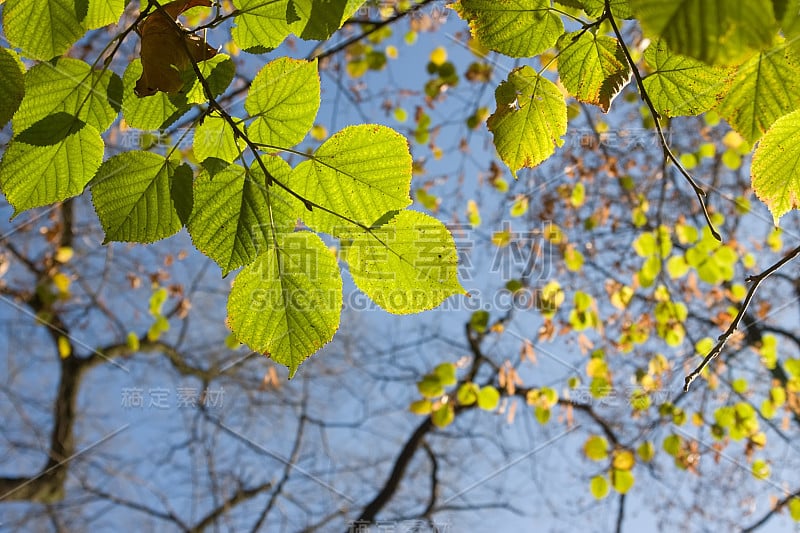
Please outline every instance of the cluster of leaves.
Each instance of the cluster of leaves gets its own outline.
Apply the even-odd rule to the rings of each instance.
[[[234,117],[215,102],[231,85],[236,68],[230,57],[221,53],[200,62],[196,57],[157,67],[181,74],[180,90],[160,92],[136,85],[148,68],[152,79],[158,55],[175,50],[143,49],[143,58],[130,63],[122,77],[105,67],[135,27],[164,12],[179,13],[193,3],[183,0],[164,6],[155,1],[148,3],[137,20],[109,41],[103,66],[61,56],[88,30],[120,21],[124,2],[89,1],[86,11],[61,0],[10,0],[5,3],[3,24],[12,48],[0,48],[0,90],[5,94],[0,110],[0,127],[11,120],[13,137],[0,162],[0,187],[17,215],[26,210],[63,201],[89,189],[107,241],[150,243],[187,229],[196,247],[219,265],[224,276],[241,267],[228,301],[228,323],[238,340],[288,366],[292,375],[303,360],[329,342],[338,328],[342,303],[342,282],[336,255],[316,233],[340,239],[341,255],[359,288],[390,313],[411,313],[431,309],[450,295],[464,292],[456,276],[456,250],[451,234],[439,220],[409,209],[412,162],[405,137],[385,126],[365,124],[343,128],[310,155],[293,149],[311,131],[321,100],[317,62],[279,58],[266,64],[251,83],[243,106],[248,116]],[[209,26],[233,17],[232,39],[241,49],[259,54],[274,49],[292,33],[304,39],[328,39],[363,2],[354,1],[314,2],[308,0],[254,1],[236,0],[232,11],[218,13]],[[122,116],[127,129],[164,130],[193,108],[202,110],[193,133],[193,161],[189,161],[174,147],[164,154],[131,149],[104,160],[104,132]],[[159,32],[183,32],[172,18]],[[304,160],[292,168],[280,154],[291,154]],[[32,16],[44,24],[33,33],[26,28]],[[170,46],[184,44],[181,38],[164,41]]]
[[[515,174],[522,167],[534,167],[549,158],[561,144],[567,127],[567,106],[563,92],[543,74],[552,61],[556,63],[560,83],[573,98],[608,111],[616,95],[635,77],[645,99],[659,118],[700,114],[712,110],[728,121],[750,146],[760,141],[753,158],[752,179],[756,194],[768,205],[776,221],[798,203],[800,183],[792,172],[800,160],[800,151],[790,139],[800,128],[800,49],[797,44],[800,33],[800,11],[796,2],[747,0],[743,2],[715,2],[715,16],[708,16],[703,0],[672,2],[652,0],[557,0],[553,6],[549,0],[537,0],[523,6],[514,1],[460,0],[452,6],[469,23],[474,36],[487,48],[512,57],[540,57],[544,67],[538,72],[529,66],[516,68],[495,92],[497,108],[488,121],[499,156]],[[646,76],[639,72],[618,28],[624,19],[637,19],[652,42],[643,54]],[[554,47],[557,51],[554,57],[544,53]],[[564,30],[570,26],[578,26],[576,31]]]

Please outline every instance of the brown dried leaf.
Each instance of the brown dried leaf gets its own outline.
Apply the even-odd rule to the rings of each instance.
[[[204,61],[216,55],[216,50],[211,47],[200,37],[181,31],[182,27],[176,20],[179,15],[190,8],[198,6],[211,6],[210,0],[176,0],[163,6],[146,17],[139,27],[139,32],[141,39],[141,57],[143,72],[136,84],[134,91],[138,97],[150,96],[159,91],[170,93],[179,93],[183,86],[182,72],[191,66],[192,61],[197,62]]]

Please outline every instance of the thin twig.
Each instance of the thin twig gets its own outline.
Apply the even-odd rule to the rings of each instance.
[[[631,55],[610,9],[610,0],[605,0],[606,6],[602,17],[609,21],[618,40],[628,63],[636,80],[641,98],[648,108],[654,119],[655,127],[661,143],[665,157],[673,163],[692,188],[700,204],[706,223],[715,239],[721,242],[722,238],[715,228],[711,220],[705,200],[706,192],[683,166],[670,149],[659,121],[661,117],[645,89],[641,75]]]
[[[748,283],[752,283],[735,317],[728,328],[723,334],[719,336],[717,344],[714,347],[705,357],[698,367],[694,370],[685,378],[684,391],[687,392],[691,384],[710,363],[714,359],[719,356],[726,343],[738,328],[753,298],[755,293],[763,281],[786,264],[796,258],[800,253],[800,246],[797,246],[778,261],[758,275],[748,277],[745,281]]]

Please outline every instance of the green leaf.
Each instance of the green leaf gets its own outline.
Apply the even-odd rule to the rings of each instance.
[[[411,203],[410,188],[412,161],[405,137],[385,126],[367,124],[347,127],[334,135],[318,148],[312,158],[297,165],[290,176],[288,185],[306,199],[340,215],[336,216],[318,208],[304,212],[303,221],[316,231],[340,235],[356,228],[340,217],[344,217],[368,227],[389,211],[402,209]]]
[[[608,456],[609,443],[604,437],[597,435],[593,435],[587,439],[584,445],[584,453],[589,460],[598,461],[605,460]]]
[[[218,116],[207,116],[202,123],[194,130],[193,145],[194,156],[200,161],[212,157],[230,163],[239,158],[246,145],[243,139],[237,139],[232,128],[225,118]],[[244,125],[240,123],[239,119],[234,118],[243,130]]]
[[[800,65],[790,55],[787,47],[782,45],[756,55],[738,68],[730,90],[721,103],[718,111],[731,125],[739,133],[747,140],[753,144],[777,119],[800,107]]]
[[[86,17],[84,21],[87,29],[96,29],[107,25],[116,23],[120,18],[124,10],[125,4],[125,0],[88,0],[88,9]]]
[[[777,29],[771,3],[760,0],[676,0],[667,2],[663,0],[631,0],[632,6],[646,32],[664,38],[668,46],[676,53],[698,59],[709,64],[734,64],[744,59],[755,51],[763,50],[771,45]]]
[[[234,25],[231,30],[232,37],[237,46],[246,51],[265,52],[278,47],[291,32],[286,15],[289,0],[275,0],[271,1],[257,0],[234,0],[233,4],[238,14],[234,19]]]
[[[460,405],[468,406],[474,404],[478,399],[479,387],[475,383],[469,382],[461,385],[457,391],[457,400]]]
[[[230,57],[225,54],[218,53],[213,57],[198,63],[198,67],[211,92],[215,97],[221,95],[228,87],[232,81],[235,74],[235,65]],[[182,73],[185,84],[183,89],[188,103],[201,104],[209,102],[204,88],[192,67],[191,66]]]
[[[290,148],[301,142],[313,125],[320,103],[320,83],[316,60],[309,62],[284,57],[271,62],[262,68],[252,82],[245,104],[245,108],[251,116],[255,118],[249,129],[251,139],[255,142],[275,147]]]
[[[635,479],[633,473],[629,470],[623,470],[613,469],[611,473],[612,483],[614,490],[621,494],[627,493],[634,484]]]
[[[629,0],[611,0],[610,3],[611,11],[614,17],[618,19],[628,19],[633,17],[633,12],[631,8]],[[600,17],[605,9],[605,0],[580,0],[583,8],[587,14],[593,17]]]
[[[354,2],[346,0],[289,0],[287,8],[287,19],[291,24],[290,28],[294,34],[305,40],[327,40],[341,27],[343,23],[362,2]]]
[[[797,141],[797,136],[800,129],[800,109],[777,120],[760,141],[754,153],[751,169],[752,185],[757,197],[766,204],[773,216],[775,226],[784,214],[800,205],[800,178],[797,171],[800,166],[800,145]]]
[[[431,309],[437,306],[449,296],[465,292],[457,277],[457,252],[452,235],[440,221],[428,215],[414,211],[401,211],[386,224],[367,232],[354,232],[352,243],[343,248],[343,254],[356,285],[383,309],[395,314],[406,314]]]
[[[462,18],[469,22],[471,33],[486,47],[512,57],[531,57],[541,53],[551,47],[564,30],[561,18],[557,12],[551,11],[549,0],[461,0],[452,6]]]
[[[68,129],[64,130],[63,137],[55,145],[37,146],[14,140],[9,145],[0,164],[0,186],[8,201],[14,208],[14,216],[27,209],[51,204],[80,194],[101,164],[104,150],[103,140],[96,129],[75,119],[69,115],[63,114],[67,119]]]
[[[308,231],[279,236],[277,249],[271,249],[241,271],[234,282],[228,301],[228,324],[239,340],[255,351],[267,354],[275,361],[288,367],[291,378],[303,361],[330,341],[338,328],[342,303],[342,282],[335,256],[318,236]]]
[[[655,448],[654,444],[650,441],[644,441],[637,449],[637,453],[642,461],[646,462],[650,462],[653,458],[655,454]]]
[[[566,103],[562,94],[554,84],[538,74],[528,65],[513,70],[509,75],[508,80],[501,83],[495,91],[497,108],[494,114],[489,117],[487,124],[494,137],[494,143],[501,158],[516,176],[516,171],[523,167],[534,167],[550,157],[554,152],[556,147],[563,144],[561,137],[566,133],[567,125]]]
[[[751,471],[754,478],[761,480],[765,480],[770,477],[771,471],[769,464],[763,460],[759,459],[754,461],[752,467]]]
[[[445,391],[444,387],[439,376],[435,374],[426,374],[417,384],[417,388],[421,395],[422,395],[426,398],[436,398],[443,395]]]
[[[295,228],[302,206],[299,201],[274,184],[269,186],[262,170],[255,164],[249,169],[234,164],[212,176],[204,170],[197,179],[194,188],[194,209],[186,227],[199,251],[215,260],[225,276],[232,270],[252,262],[261,254],[273,247],[274,239],[279,235],[291,233]],[[272,176],[279,179],[284,178],[291,170],[288,164],[280,157],[262,156],[262,161]]]
[[[445,427],[451,424],[454,420],[455,413],[452,404],[448,403],[442,405],[431,413],[431,420],[434,425],[439,428]]]
[[[101,166],[91,185],[93,202],[105,234],[105,242],[115,241],[149,243],[171,236],[182,228],[182,224],[172,199],[171,189],[177,173],[192,171],[185,165],[179,167],[177,163],[151,152],[131,151],[112,157]]]
[[[644,87],[657,111],[665,116],[671,117],[687,115],[699,115],[715,105],[727,89],[731,72],[727,69],[711,66],[692,58],[675,54],[668,49],[665,42],[662,40],[649,46],[644,53],[645,61],[653,68],[653,72],[643,79]]]
[[[142,73],[141,60],[135,59],[129,64],[123,76],[123,115],[127,124],[132,127],[147,130],[163,129],[174,122],[189,110],[191,106],[188,102],[185,94],[168,94],[160,91],[151,96],[141,98],[135,95],[134,90],[135,85]]]
[[[491,411],[497,408],[500,398],[500,393],[496,388],[490,385],[482,387],[478,393],[477,402],[478,407],[483,410]]]
[[[60,112],[70,113],[100,132],[105,131],[118,116],[121,104],[122,88],[121,81],[117,75],[110,71],[93,70],[90,65],[80,60],[68,58],[60,58],[54,63],[40,63],[31,68],[25,76],[25,97],[13,119],[12,124],[15,132],[19,133],[45,118]]]
[[[609,492],[609,484],[606,478],[599,475],[592,478],[590,482],[590,491],[595,499],[600,500],[606,497]]]
[[[456,368],[455,364],[451,363],[443,363],[436,366],[434,370],[434,375],[438,376],[443,386],[445,387],[454,385],[457,383],[456,372]]]
[[[24,76],[25,72],[25,68],[18,55],[12,50],[4,48],[0,48],[0,95],[4,95],[0,99],[0,129],[2,129],[18,109],[23,99],[25,92]]]
[[[633,453],[627,450],[623,450],[616,454],[613,459],[612,464],[613,468],[617,470],[631,470],[635,464],[635,459]]]
[[[432,409],[432,404],[430,400],[426,399],[422,400],[418,400],[411,403],[408,410],[414,414],[421,415],[427,415],[431,413]]]
[[[800,497],[794,497],[789,500],[788,505],[790,515],[792,519],[797,522],[800,522]]]
[[[22,55],[31,59],[48,60],[65,52],[83,35],[85,31],[76,12],[77,1],[72,0],[6,0],[3,15],[3,26],[7,39],[15,48],[19,48]]]
[[[558,39],[557,46],[560,51],[558,58],[558,71],[565,88],[578,100],[598,106],[605,112],[609,110],[611,103],[616,96],[630,81],[631,73],[624,52],[617,39],[585,31],[579,31],[565,34]]]

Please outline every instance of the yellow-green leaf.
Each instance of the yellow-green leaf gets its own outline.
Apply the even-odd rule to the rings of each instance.
[[[523,167],[534,167],[550,157],[558,146],[563,144],[561,137],[567,131],[567,110],[563,95],[553,83],[538,74],[528,65],[513,70],[505,81],[498,86],[495,92],[497,109],[489,118],[487,124],[494,137],[494,143],[501,158],[516,177],[516,172]]]
[[[564,34],[558,39],[557,46],[560,51],[558,58],[558,71],[562,82],[569,92],[579,100],[588,103],[599,106],[604,112],[608,112],[613,99],[630,82],[631,72],[622,48],[617,39],[585,31],[578,31]]]

